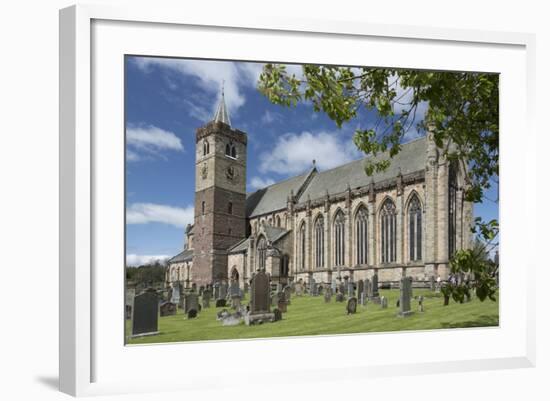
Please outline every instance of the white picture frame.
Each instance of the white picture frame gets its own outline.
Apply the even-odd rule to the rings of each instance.
[[[234,381],[208,373],[202,361],[205,355],[220,355],[225,359],[240,356],[240,369],[259,384],[269,382],[269,373],[290,373],[290,381],[324,381],[353,376],[358,378],[405,374],[412,369],[417,373],[446,372],[535,366],[535,309],[526,307],[535,299],[534,281],[526,279],[534,270],[533,252],[523,252],[533,248],[521,234],[525,229],[535,233],[536,208],[528,204],[526,187],[534,183],[535,157],[526,147],[514,146],[513,132],[522,132],[522,142],[535,143],[532,111],[534,107],[534,36],[528,34],[441,29],[392,25],[375,25],[364,22],[312,20],[259,16],[252,13],[228,19],[214,11],[208,16],[186,14],[185,10],[148,7],[115,8],[107,6],[78,5],[60,11],[60,390],[75,396],[117,393],[195,389],[237,385]],[[380,63],[380,54],[393,66],[402,63],[405,54],[412,60],[418,55],[407,49],[433,46],[442,59],[435,63],[428,58],[414,62],[416,68],[470,69],[477,65],[502,74],[501,111],[501,199],[501,322],[498,328],[449,330],[293,338],[124,347],[123,333],[123,277],[124,249],[118,247],[120,216],[124,212],[120,171],[123,154],[121,115],[105,116],[105,109],[120,110],[121,76],[119,54],[129,54],[246,59],[255,34],[266,43],[289,40],[295,43],[310,43],[313,50],[309,55],[290,46],[265,48],[255,59],[268,60],[267,49],[277,54],[277,61],[298,61],[325,62],[340,50],[344,55],[348,44],[381,50],[373,56],[374,64]],[[138,360],[151,367],[161,361],[170,364],[170,354],[194,362],[190,368],[181,367],[175,376],[150,368],[139,372],[134,369]],[[314,352],[322,347],[327,353],[355,351],[354,363],[325,367],[326,360]],[[379,344],[396,343],[390,356],[355,347],[360,341],[375,341]],[[214,51],[207,49],[221,33],[241,42]],[[191,34],[201,45],[186,49],[178,48],[172,37]],[[97,267],[110,254],[122,271],[115,273]],[[283,360],[298,350],[311,358],[295,360],[291,367],[285,368]],[[329,55],[313,51],[320,40],[333,52]],[[460,339],[465,343],[454,349],[443,349],[445,342]],[[119,227],[111,233],[103,232],[105,218]],[[260,355],[272,363],[247,368]],[[93,135],[99,127],[116,133],[111,136]],[[102,245],[103,237],[113,239],[113,247],[108,249]],[[511,280],[511,266],[520,266],[520,273]],[[119,94],[104,99],[106,86]],[[105,313],[108,304],[117,304],[116,313]],[[365,61],[358,55],[349,64],[364,65]],[[393,46],[403,51],[392,54],[382,49]],[[419,347],[400,347],[400,343],[409,341]],[[106,197],[106,191],[114,188],[117,195]],[[460,62],[453,58],[462,52],[465,56]],[[103,179],[107,170],[113,173],[109,180]]]

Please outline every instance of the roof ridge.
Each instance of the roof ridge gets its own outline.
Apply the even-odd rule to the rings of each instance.
[[[259,188],[252,192],[248,192],[247,195],[250,195],[255,193],[280,184],[284,183],[293,179],[299,178],[299,177],[307,175],[312,171],[309,171],[304,173],[286,178],[282,180],[261,188]]]
[[[350,165],[354,163],[361,162],[367,160],[367,159],[377,157],[373,155],[366,155],[362,157],[362,158],[354,160],[351,161],[331,168],[326,170],[319,171],[318,173],[321,174],[341,168]],[[415,142],[426,138],[425,134],[424,136],[419,137],[405,143],[401,144],[403,146],[407,146]],[[404,149],[400,150],[396,156],[400,154],[403,150]],[[388,152],[387,150],[385,151],[378,154],[382,154]]]

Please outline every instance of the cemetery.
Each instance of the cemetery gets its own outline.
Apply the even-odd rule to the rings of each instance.
[[[246,293],[235,283],[223,283],[198,289],[194,287],[182,292],[179,288],[162,291],[146,289],[131,300],[127,296],[126,315],[127,345],[136,344],[258,338],[303,336],[441,329],[498,326],[498,302],[487,301],[481,302],[474,296],[467,298],[463,303],[450,301],[446,306],[442,291],[432,288],[413,288],[412,277],[402,277],[398,288],[388,289],[378,288],[376,280],[324,288],[314,283],[297,283],[291,286],[271,283],[269,275],[261,271],[255,274]]]

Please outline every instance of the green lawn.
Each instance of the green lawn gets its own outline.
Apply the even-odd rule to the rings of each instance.
[[[282,321],[254,326],[245,326],[244,323],[237,326],[222,326],[221,322],[216,320],[216,312],[222,309],[213,307],[203,310],[197,318],[188,320],[180,310],[175,316],[159,317],[159,335],[127,340],[129,344],[159,343],[187,341],[254,338],[309,335],[396,331],[405,330],[442,329],[487,326],[499,326],[498,303],[488,300],[481,302],[473,297],[471,302],[462,304],[455,303],[451,300],[449,306],[443,306],[442,294],[434,294],[427,290],[414,290],[414,296],[424,295],[424,312],[418,312],[418,301],[412,300],[414,314],[405,318],[397,316],[396,302],[399,296],[399,290],[381,290],[380,293],[389,299],[388,308],[383,310],[379,305],[369,303],[365,308],[359,304],[355,315],[346,315],[346,302],[337,303],[333,300],[330,304],[325,304],[323,296],[315,297],[306,296],[300,297],[293,296]],[[127,333],[131,332],[130,320],[126,322]]]

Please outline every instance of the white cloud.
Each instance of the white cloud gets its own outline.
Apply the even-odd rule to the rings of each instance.
[[[322,170],[333,168],[359,158],[362,156],[353,143],[348,137],[344,138],[340,135],[326,132],[313,133],[305,131],[300,134],[288,133],[278,138],[277,142],[272,151],[263,153],[261,159],[260,171],[264,172],[275,172],[281,174],[296,174],[304,172],[312,166],[312,160],[316,160],[316,165]]]
[[[137,153],[127,149],[126,154],[126,161],[131,162],[133,162],[141,160],[141,157]]]
[[[126,130],[126,138],[127,144],[139,149],[160,150],[170,150],[183,151],[183,146],[179,137],[178,137],[172,132],[164,130],[154,126],[150,125],[143,127],[128,127]]]
[[[130,254],[126,254],[126,266],[138,266],[142,265],[151,264],[159,260],[163,265],[170,256],[168,255],[146,255]]]
[[[127,207],[126,214],[126,220],[127,224],[134,224],[161,223],[171,225],[178,227],[186,227],[187,224],[192,224],[194,219],[194,210],[193,206],[188,206],[184,208],[177,207],[166,205],[150,203],[133,203]]]
[[[263,63],[250,63],[219,61],[174,59],[166,58],[141,57],[133,59],[137,65],[142,71],[149,72],[153,67],[165,68],[177,73],[197,78],[199,84],[203,90],[219,96],[222,83],[224,83],[225,91],[225,100],[230,113],[235,113],[244,104],[246,99],[240,87],[244,85],[250,87],[256,87],[259,76],[263,67]],[[210,116],[213,116],[217,104],[217,100],[210,105]]]
[[[274,179],[269,178],[265,178],[257,177],[257,176],[252,178],[248,186],[252,189],[259,189],[264,188],[271,185],[275,183]]]
[[[277,121],[277,122],[282,120],[282,115],[276,112],[272,112],[268,110],[266,110],[262,116],[261,121],[264,124],[270,124]]]

